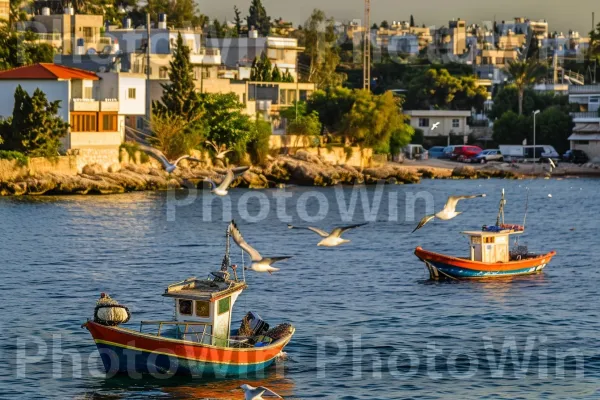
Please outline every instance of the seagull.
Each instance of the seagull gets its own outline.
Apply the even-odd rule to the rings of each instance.
[[[263,396],[268,397],[273,397],[283,399],[278,394],[267,388],[262,386],[256,387],[246,384],[244,384],[239,387],[244,391],[245,396],[245,400],[263,400]]]
[[[263,258],[259,252],[252,247],[244,240],[234,221],[232,221],[229,228],[233,239],[237,245],[250,255],[252,262],[251,267],[245,267],[245,270],[252,270],[256,272],[267,272],[270,274],[280,270],[270,265],[280,261],[291,258],[290,256],[278,257]]]
[[[357,224],[348,226],[340,227],[334,229],[329,233],[325,231],[318,228],[312,227],[296,227],[291,225],[287,225],[289,229],[305,229],[313,231],[319,235],[324,238],[316,246],[335,247],[345,243],[347,243],[351,241],[341,238],[341,236],[344,232],[352,229],[366,225],[366,223],[361,224]]]
[[[228,149],[227,149],[226,145],[222,144],[220,148],[217,146],[216,142],[207,140],[204,143],[210,146],[214,149],[216,155],[215,158],[220,160],[224,159],[225,155],[229,153],[234,150]]]
[[[168,160],[164,154],[159,150],[148,146],[137,143],[140,149],[160,162],[167,173],[172,173],[177,167],[180,161],[186,159],[197,162],[201,162],[201,160],[192,157],[188,155],[181,156],[172,163]]]
[[[432,131],[438,128],[440,124],[440,122],[435,122],[437,123],[434,123],[431,129]]]
[[[225,175],[225,177],[219,185],[218,185],[213,181],[207,177],[205,180],[207,182],[211,185],[211,193],[220,196],[226,196],[228,193],[228,188],[234,179],[238,176],[242,174],[250,168],[248,167],[240,167],[233,169],[229,169]]]
[[[465,199],[470,199],[480,197],[486,197],[486,194],[479,194],[476,195],[449,196],[447,201],[443,209],[439,212],[433,215],[427,215],[422,218],[418,225],[413,231],[413,233],[435,218],[437,217],[442,220],[449,220],[454,218],[463,212],[457,212],[455,209],[459,201]]]

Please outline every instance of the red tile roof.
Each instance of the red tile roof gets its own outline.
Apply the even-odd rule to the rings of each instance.
[[[98,80],[99,78],[95,73],[79,69],[64,66],[50,63],[42,63],[20,67],[4,71],[0,71],[0,80],[60,80],[82,79],[85,80]]]

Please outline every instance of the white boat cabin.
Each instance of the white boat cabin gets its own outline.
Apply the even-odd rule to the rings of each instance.
[[[462,233],[469,237],[470,249],[470,260],[488,263],[509,262],[510,260],[510,252],[509,248],[510,244],[510,234],[519,234],[523,232],[511,230],[505,230],[500,232],[480,231],[466,231]]]
[[[211,345],[223,345],[230,336],[231,315],[233,307],[238,297],[247,286],[245,282],[242,282],[219,278],[215,272],[215,279],[203,279],[189,278],[182,282],[170,285],[162,296],[174,298],[175,314],[175,321],[180,322],[192,322],[196,325],[190,324],[186,329],[192,326],[198,327],[202,336],[208,336],[212,338]]]

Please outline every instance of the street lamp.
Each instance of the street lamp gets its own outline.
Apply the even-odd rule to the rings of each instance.
[[[540,110],[537,110],[533,112],[533,155],[533,159],[535,163],[536,153],[536,117],[540,112]]]

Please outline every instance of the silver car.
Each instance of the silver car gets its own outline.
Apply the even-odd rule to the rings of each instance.
[[[486,149],[481,152],[475,156],[471,158],[471,162],[478,163],[486,163],[490,161],[503,161],[503,156],[500,150],[496,149]]]

